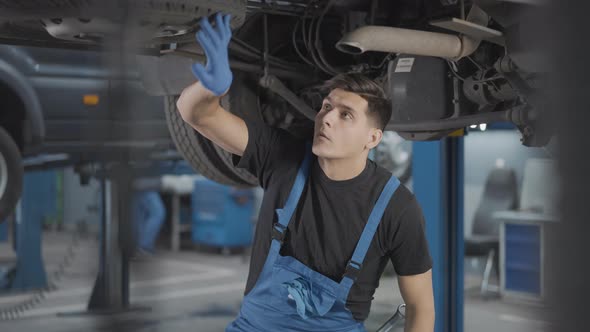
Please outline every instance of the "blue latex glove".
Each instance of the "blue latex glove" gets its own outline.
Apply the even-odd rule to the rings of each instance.
[[[207,63],[205,67],[200,63],[194,63],[191,68],[194,74],[199,80],[203,86],[217,96],[221,96],[228,90],[232,83],[233,77],[229,64],[228,51],[228,46],[232,34],[230,26],[230,14],[224,16],[220,13],[217,13],[215,18],[216,22],[215,30],[211,25],[206,17],[200,20],[200,25],[201,29],[196,33],[196,38],[204,50],[207,59]]]

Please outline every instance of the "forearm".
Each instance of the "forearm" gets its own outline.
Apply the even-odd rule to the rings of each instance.
[[[216,96],[210,91],[205,88],[198,80],[183,90],[176,104],[182,118],[186,122],[194,126],[198,126],[201,121],[209,115],[216,111],[219,106],[220,97]]]
[[[435,313],[434,308],[429,306],[421,307],[411,306],[407,306],[405,313],[406,315],[404,332],[430,332],[434,331]]]

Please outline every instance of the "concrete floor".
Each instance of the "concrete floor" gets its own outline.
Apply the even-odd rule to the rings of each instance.
[[[57,289],[48,293],[43,301],[32,308],[20,313],[17,319],[0,322],[0,331],[7,332],[41,331],[45,332],[64,331],[126,331],[139,332],[172,331],[176,332],[191,331],[221,331],[237,314],[247,275],[247,258],[242,254],[226,255],[198,252],[190,249],[175,253],[162,250],[151,258],[132,262],[131,271],[131,302],[135,311],[113,315],[92,315],[78,314],[84,311],[97,273],[98,243],[93,237],[81,239],[75,249],[73,258],[63,277],[57,283]],[[474,291],[466,291],[465,302],[465,332],[523,331],[550,331],[550,326],[541,320],[542,312],[538,306],[513,303],[498,299],[484,300]],[[366,323],[367,331],[374,331],[391,316],[396,306],[402,302],[395,277],[384,276],[376,293],[370,316]],[[47,273],[49,278],[60,264],[70,244],[71,234],[51,232],[45,232],[43,240],[44,256]],[[0,295],[0,311],[26,301],[32,294]],[[468,289],[477,285],[480,277],[468,273],[465,278]],[[10,246],[3,243],[0,247],[0,256],[10,255]]]

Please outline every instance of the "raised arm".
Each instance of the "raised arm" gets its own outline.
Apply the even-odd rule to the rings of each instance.
[[[248,131],[244,120],[222,108],[220,104],[220,97],[227,93],[231,84],[233,76],[229,66],[228,45],[231,38],[230,19],[229,15],[224,16],[219,13],[215,16],[216,24],[215,30],[205,17],[200,21],[201,28],[197,34],[197,39],[205,52],[207,59],[206,67],[197,62],[192,66],[192,70],[198,80],[183,90],[176,104],[183,120],[189,124],[201,134],[229,152],[242,156],[247,145],[248,139]]]

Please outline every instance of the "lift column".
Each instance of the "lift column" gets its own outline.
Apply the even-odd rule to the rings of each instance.
[[[439,141],[421,142],[413,142],[413,190],[423,210],[426,223],[426,232],[433,263],[433,281],[436,315],[435,332],[463,332],[463,267],[464,245],[463,210],[463,173],[463,137],[449,137]]]

